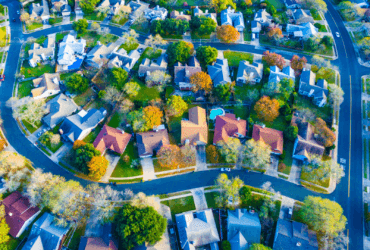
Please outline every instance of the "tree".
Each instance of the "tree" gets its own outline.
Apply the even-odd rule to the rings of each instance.
[[[151,207],[154,208],[155,211],[159,212],[161,208],[160,207],[160,203],[157,201],[155,196],[154,195],[150,196],[148,196],[141,192],[138,192],[130,201],[130,205],[137,208],[142,209],[147,207]]]
[[[56,147],[60,142],[60,135],[58,134],[53,134],[50,139],[51,146]]]
[[[184,112],[188,110],[188,104],[183,100],[181,96],[173,95],[167,100],[167,113],[169,116],[173,116],[178,117],[182,116]]]
[[[224,84],[218,85],[215,89],[214,87],[213,93],[219,101],[223,102],[227,102],[230,98],[231,94],[233,90],[233,85],[230,83],[226,83],[228,84]]]
[[[331,48],[332,48],[333,44],[333,38],[330,36],[325,35],[321,40],[320,43],[324,44],[326,47]]]
[[[266,246],[262,244],[255,243],[248,249],[251,250],[272,250],[271,248]]]
[[[185,145],[180,148],[181,153],[180,158],[180,162],[181,160],[182,164],[184,167],[193,166],[196,164],[196,151],[194,147],[187,145]]]
[[[143,112],[145,123],[145,127],[150,128],[148,129],[153,129],[153,127],[158,126],[161,124],[163,115],[162,111],[157,107],[155,106],[148,106],[144,108],[143,107]]]
[[[35,100],[31,98],[27,98],[27,100],[24,100],[28,103],[23,104],[23,100],[19,100],[18,104],[22,105],[13,107],[13,117],[16,119],[23,120],[29,123],[32,127],[37,128],[40,121],[43,117],[44,115],[48,113],[48,112],[45,106],[45,102],[44,100],[40,100],[36,101]]]
[[[231,243],[227,240],[223,240],[225,241],[222,241],[221,245],[221,249],[224,250],[231,250]]]
[[[344,96],[344,92],[340,86],[334,84],[330,84],[328,85],[329,93],[329,102],[333,109],[338,110],[339,106],[340,106],[344,99],[343,96]]]
[[[209,75],[206,73],[202,71],[194,74],[190,77],[190,82],[192,85],[193,92],[197,92],[201,90],[205,92],[206,94],[210,92],[212,89],[213,84],[211,79]]]
[[[158,162],[161,167],[166,168],[173,169],[177,169],[180,165],[181,156],[180,155],[180,148],[176,145],[165,145],[161,147],[162,148],[158,151],[157,158]]]
[[[21,14],[20,19],[22,22],[25,22],[29,20],[30,18],[30,17],[29,13],[25,12]]]
[[[114,106],[116,103],[120,103],[123,100],[124,96],[122,92],[118,91],[115,87],[110,86],[108,87],[107,87],[105,91],[106,91],[102,99],[106,102],[109,103]]]
[[[76,149],[74,155],[74,161],[77,168],[83,172],[83,173],[88,174],[89,172],[88,164],[94,156],[99,156],[102,154],[90,143],[88,143]]]
[[[287,127],[284,131],[284,137],[289,140],[292,141],[294,141],[296,138],[298,134],[298,127],[296,126],[291,126]]]
[[[277,26],[273,26],[275,27],[270,27],[268,31],[268,37],[275,39],[275,40],[281,38],[283,36],[282,33],[281,29]]]
[[[202,67],[204,68],[208,65],[213,63],[217,59],[218,53],[217,49],[210,46],[199,46],[196,50],[196,55]]]
[[[100,30],[100,24],[96,22],[93,22],[91,25],[91,29],[95,31],[96,31]]]
[[[267,96],[264,96],[255,104],[254,109],[257,114],[258,118],[263,121],[270,122],[274,121],[279,115],[279,110],[280,106],[278,101],[275,99],[271,99]]]
[[[331,68],[331,66],[330,61],[327,60],[317,55],[314,55],[311,60],[311,62],[312,64],[317,66],[319,68],[324,67]]]
[[[291,68],[295,70],[297,72],[303,71],[301,70],[306,66],[307,60],[305,57],[300,58],[299,56],[295,55],[294,55],[290,61],[291,65]]]
[[[131,82],[127,82],[124,86],[123,90],[128,96],[132,98],[133,97],[137,96],[141,88],[139,84],[135,81],[129,81]]]
[[[134,29],[132,29],[128,32],[124,32],[123,35],[124,40],[125,38],[125,43],[123,43],[127,46],[130,46],[134,44],[137,44],[138,42],[137,38],[139,37],[139,33],[138,35]]]
[[[76,140],[73,145],[73,150],[76,150],[82,146],[86,145],[86,143],[84,141],[80,140]]]
[[[262,140],[256,141],[254,139],[250,139],[252,140],[247,141],[244,148],[244,156],[243,163],[247,164],[248,165],[252,168],[262,169],[262,170],[267,168],[269,163],[270,163],[271,147]]]
[[[8,234],[10,230],[10,228],[6,222],[5,217],[5,208],[3,204],[1,204],[0,207],[0,244],[5,244],[10,240],[10,236]]]
[[[134,107],[134,103],[129,99],[127,98],[123,100],[120,104],[119,111],[124,114],[126,114],[130,112]]]
[[[81,93],[85,92],[88,88],[89,87],[89,83],[88,79],[84,77],[79,74],[75,73],[66,79],[66,84],[67,88],[70,92],[77,93]]]
[[[329,147],[333,145],[336,139],[336,137],[333,131],[326,126],[326,122],[320,118],[316,118],[315,129],[315,134],[316,132],[319,136],[316,139],[320,142],[326,147]]]
[[[138,110],[131,111],[127,116],[127,119],[131,124],[134,132],[143,132],[152,129],[152,128],[146,126],[147,124],[145,118],[144,119],[144,114],[142,109]]]
[[[202,16],[198,19],[200,19],[200,25],[198,29],[196,29],[200,35],[209,35],[216,30],[217,24],[213,19],[208,17]]]
[[[98,0],[80,0],[78,3],[82,10],[83,10],[84,14],[90,14],[95,11],[95,8],[96,4],[100,1]]]
[[[206,152],[207,160],[211,161],[209,162],[212,163],[219,163],[219,154],[217,150],[216,146],[212,145],[208,145],[206,148]]]
[[[217,38],[220,39],[221,42],[228,43],[233,43],[237,41],[240,37],[240,34],[237,29],[230,25],[223,25],[217,27]]]
[[[187,20],[175,19],[169,18],[171,19],[159,20],[155,20],[152,22],[150,27],[151,33],[156,34],[167,35],[171,34],[182,35],[187,31],[189,30],[189,23]]]
[[[229,180],[227,175],[225,174],[220,174],[216,180],[216,185],[220,191],[220,195],[216,199],[216,204],[220,207],[225,207],[228,205],[228,201],[230,197],[232,198],[232,202],[233,204],[237,204],[240,202],[239,191],[244,184],[242,180],[238,177],[236,177],[231,180]]]
[[[162,38],[159,34],[155,35],[156,36],[149,35],[148,39],[145,40],[145,45],[152,47],[154,51],[152,52],[156,52],[159,47],[167,44],[167,41]]]
[[[223,140],[217,143],[220,148],[219,150],[221,155],[222,155],[227,163],[236,163],[238,159],[239,155],[239,151],[241,146],[240,140],[236,138],[231,138],[231,137],[226,141]]]
[[[327,5],[326,5],[325,1],[321,0],[303,0],[302,3],[305,7],[307,9],[315,9],[322,12],[326,13],[327,9]]]
[[[122,90],[122,88],[124,85],[128,77],[128,73],[125,69],[121,68],[112,68],[110,72],[111,78],[112,79],[110,79],[113,86],[120,90]]]
[[[354,21],[358,16],[358,7],[355,6],[355,4],[349,1],[343,1],[338,4],[338,9],[339,7],[340,12],[344,17],[347,21]]]
[[[87,165],[90,177],[96,180],[100,180],[104,175],[108,167],[109,163],[109,161],[103,156],[93,156],[91,160],[89,161]]]
[[[159,92],[162,92],[166,86],[171,80],[171,76],[164,71],[160,70],[155,70],[146,76],[145,80],[148,87],[153,87],[157,88]]]
[[[245,205],[249,204],[249,203],[252,199],[252,193],[251,188],[250,188],[247,186],[243,186],[239,191],[240,198],[243,205]]]
[[[338,236],[338,233],[344,230],[347,222],[346,218],[343,214],[343,210],[341,206],[337,203],[328,199],[324,199],[320,197],[309,196],[305,198],[304,203],[299,212],[301,217],[305,223],[309,226],[309,228],[317,232],[334,237]]]
[[[146,243],[153,245],[160,240],[162,236],[166,229],[167,225],[166,219],[164,218],[157,212],[151,207],[146,207],[141,209],[130,205],[126,203],[119,211],[117,217],[116,215],[117,233],[121,240],[122,248],[129,250],[138,245]]]
[[[284,58],[280,55],[275,53],[270,53],[269,51],[265,51],[263,54],[262,60],[269,66],[276,66],[280,68],[280,71],[285,66],[285,62]]]
[[[207,1],[209,8],[214,9],[215,9],[216,13],[217,13],[225,9],[229,6],[234,9],[236,9],[236,4],[231,0],[209,0]]]
[[[174,65],[177,62],[183,62],[181,63],[187,62],[194,50],[194,47],[192,43],[183,41],[178,41],[180,42],[171,43],[168,47],[166,51],[166,52],[168,56],[168,60],[170,65]]]
[[[74,21],[72,26],[75,31],[79,34],[82,34],[86,32],[88,27],[88,23],[86,19],[79,19],[78,21]]]

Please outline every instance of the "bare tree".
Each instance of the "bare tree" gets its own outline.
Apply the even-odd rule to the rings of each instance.
[[[144,193],[140,192],[139,193],[135,195],[132,199],[130,203],[131,205],[140,208],[144,208],[149,206],[154,208],[156,211],[160,211],[160,204],[156,199],[154,196],[146,196]]]
[[[153,48],[153,52],[155,53],[158,49],[158,48],[167,44],[168,42],[163,39],[159,34],[158,34],[154,36],[150,35],[145,41],[145,45],[149,46]]]
[[[138,43],[137,37],[138,39],[139,35],[140,34],[137,34],[135,30],[132,29],[128,32],[123,32],[123,37],[125,40],[125,44],[127,45],[131,45],[137,43]]]
[[[115,105],[115,104],[120,102],[123,101],[124,97],[123,93],[119,92],[115,87],[108,87],[104,96],[103,95],[103,100],[111,104],[111,105]]]

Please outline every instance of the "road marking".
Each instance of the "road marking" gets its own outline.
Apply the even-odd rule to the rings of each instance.
[[[348,177],[348,197],[350,197],[350,179],[351,161],[351,134],[352,116],[352,89],[351,78],[351,74],[350,76],[350,129],[349,146],[349,157],[348,162],[349,160]]]
[[[340,36],[340,40],[342,41],[346,56],[346,58],[348,58],[347,51],[346,53],[346,48],[344,44],[344,42],[342,38],[342,36]],[[335,25],[338,30],[339,33],[339,29],[337,24],[335,20],[332,16],[330,12],[328,12],[332,19]],[[332,32],[333,38],[334,36],[333,32],[334,34],[333,30]]]

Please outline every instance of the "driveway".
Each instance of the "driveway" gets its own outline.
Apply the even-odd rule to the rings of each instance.
[[[206,157],[205,146],[197,146],[196,149],[196,161],[197,171],[202,171],[207,170]]]
[[[204,210],[208,208],[204,192],[204,188],[198,188],[196,189],[192,189],[191,192],[193,195],[195,206],[197,211],[199,211]]]
[[[62,25],[67,24],[68,24],[72,21],[70,21],[70,16],[63,16]]]
[[[101,179],[100,181],[105,182],[109,182],[109,179],[115,168],[120,158],[120,156],[115,155],[108,152],[105,155],[106,158],[109,162],[109,164],[105,174]]]
[[[289,220],[291,219],[291,215],[289,213],[289,209],[293,210],[295,200],[292,199],[288,197],[284,196],[283,195],[282,200],[281,207],[279,215],[279,219],[285,219]]]
[[[301,170],[302,166],[301,165],[298,161],[293,159],[293,161],[290,173],[288,180],[289,181],[296,184],[300,184],[300,180]]]
[[[155,172],[153,163],[153,159],[150,157],[146,158],[144,158],[140,159],[141,165],[142,165],[143,173],[143,181],[157,179],[156,175],[155,177]]]

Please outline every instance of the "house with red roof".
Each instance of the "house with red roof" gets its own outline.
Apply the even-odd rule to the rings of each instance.
[[[98,150],[103,154],[108,149],[115,152],[119,154],[122,154],[125,150],[132,136],[131,134],[126,133],[122,130],[121,130],[104,125],[104,126],[93,143],[94,147]]]
[[[28,198],[21,195],[21,192],[15,191],[3,200],[2,203],[4,205],[6,214],[5,216],[6,222],[10,228],[9,234],[15,238],[19,237],[30,224],[37,216],[41,211],[38,207],[31,205]]]
[[[239,118],[236,118],[235,114],[226,113],[224,116],[217,115],[216,119],[214,133],[213,144],[216,144],[215,145],[222,140],[227,141],[229,137],[240,138],[245,138],[247,131],[247,121]]]
[[[252,138],[256,141],[260,141],[261,140],[265,142],[266,144],[270,145],[272,153],[274,154],[281,155],[283,152],[283,132],[270,128],[268,128],[263,125],[263,126],[255,124],[253,128]]]

